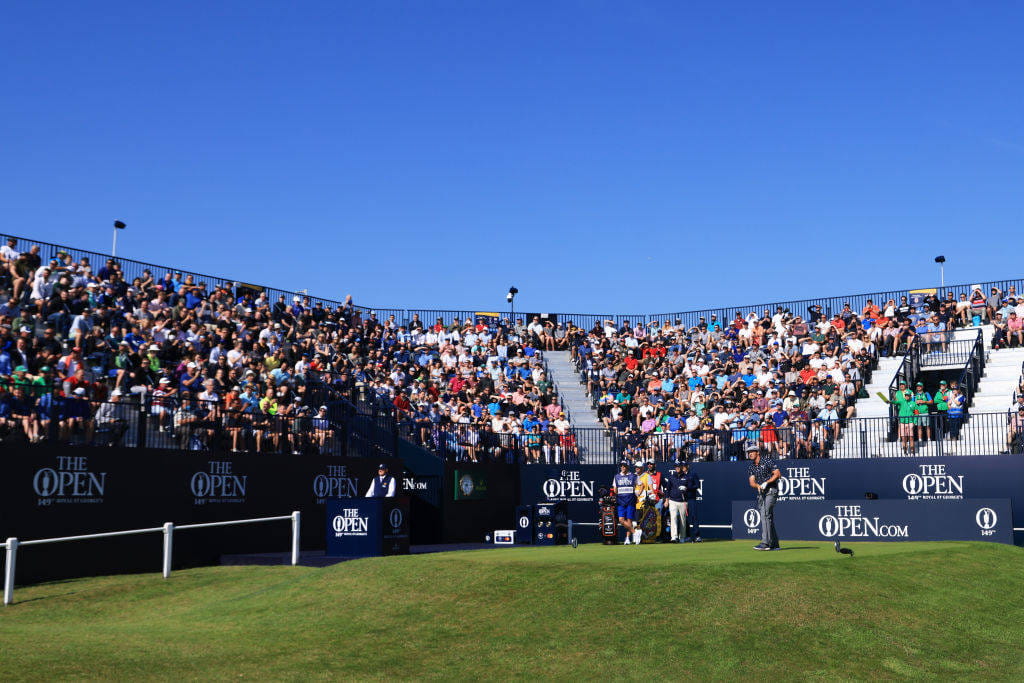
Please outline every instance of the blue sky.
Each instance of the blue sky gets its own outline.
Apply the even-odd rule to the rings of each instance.
[[[339,298],[349,293],[368,306],[502,309],[509,284],[520,288],[520,310],[618,312],[677,310],[937,284],[936,254],[947,256],[947,283],[1019,276],[1024,169],[1023,4],[1003,2],[803,3],[554,2],[250,2],[13,3],[3,21],[0,189],[6,232],[107,252],[113,218],[130,224],[119,240],[120,255]]]

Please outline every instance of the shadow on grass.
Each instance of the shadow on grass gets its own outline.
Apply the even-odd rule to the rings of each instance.
[[[779,549],[780,551],[799,550],[820,550],[821,548],[813,546],[793,546],[789,547],[780,547]]]
[[[16,597],[13,603],[19,605],[31,603],[39,601],[46,601],[76,595],[82,591],[69,591],[62,593],[56,593],[48,595],[34,597],[23,599]]]

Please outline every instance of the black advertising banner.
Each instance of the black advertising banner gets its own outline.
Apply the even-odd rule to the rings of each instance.
[[[918,502],[979,499],[1010,499],[1012,518],[1024,522],[1024,458],[1016,456],[976,456],[968,457],[826,460],[780,460],[780,503],[846,500],[864,500],[868,494],[878,498]],[[609,488],[616,468],[611,465],[546,466],[522,466],[520,473],[520,502],[527,504],[566,501],[570,519],[579,522],[597,522],[599,511],[595,499],[601,488]],[[722,525],[723,529],[702,528],[701,533],[705,538],[730,538],[733,518],[732,502],[739,500],[755,501],[756,493],[749,487],[746,462],[692,463],[691,470],[700,480],[697,503],[701,525]],[[508,528],[514,528],[514,509],[508,509]],[[658,470],[664,473],[671,469],[670,463],[657,463]],[[1015,536],[1018,542],[1024,541],[1024,533]]]
[[[473,463],[450,463],[445,463],[442,484],[443,500],[441,508],[441,525],[440,536],[446,543],[479,542],[498,529],[509,529],[512,521],[510,516],[520,499],[520,466],[495,462]],[[421,527],[418,515],[414,522],[414,538]],[[481,484],[486,484],[486,491],[482,490]]]
[[[0,536],[25,540],[162,526],[166,522],[183,524],[286,515],[298,509],[303,517],[301,547],[306,550],[323,548],[322,516],[326,499],[337,496],[361,496],[375,472],[379,460],[316,456],[237,454],[209,454],[192,452],[78,447],[72,449],[39,445],[5,452],[4,474],[0,482]],[[17,581],[28,582],[92,574],[159,570],[162,537],[158,534],[31,546],[19,552]],[[175,535],[174,567],[217,563],[221,554],[286,551],[290,548],[291,526],[285,521],[213,529],[187,530]],[[400,472],[400,461],[390,459],[389,466]]]
[[[777,504],[773,510],[776,531],[781,541],[942,541],[946,540],[987,541],[1012,544],[1013,538],[1010,502],[1006,499],[890,500],[860,500],[847,500],[787,502]],[[753,501],[733,501],[733,534],[736,539],[746,538],[756,540],[761,538],[761,514]]]
[[[410,554],[410,499],[404,495],[382,499],[382,537],[381,550],[383,555]]]

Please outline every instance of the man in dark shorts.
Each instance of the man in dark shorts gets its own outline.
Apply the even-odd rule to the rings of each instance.
[[[779,542],[774,523],[773,510],[778,494],[778,482],[781,477],[781,472],[775,458],[770,455],[762,455],[756,445],[746,453],[750,462],[748,466],[749,485],[757,491],[757,503],[761,519],[762,531],[762,541],[753,549],[769,551],[779,550]]]
[[[636,517],[636,489],[638,485],[637,475],[630,473],[628,463],[622,462],[620,466],[620,473],[613,478],[612,491],[617,497],[617,515],[619,522],[624,528],[626,532],[625,545],[639,543],[639,529],[634,529],[634,521]]]

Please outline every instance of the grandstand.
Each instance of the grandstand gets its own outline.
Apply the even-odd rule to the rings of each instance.
[[[8,235],[0,252],[0,434],[7,443],[64,443],[231,452],[354,454],[384,453],[392,434],[448,460],[522,463],[599,463],[630,459],[736,460],[751,446],[789,458],[992,454],[1022,451],[1021,373],[1023,300],[1017,298],[1018,281],[1001,281],[921,293],[896,291],[661,314],[536,313],[513,319],[471,311],[374,308],[256,285]],[[912,444],[898,438],[900,417],[886,401],[896,396],[901,381],[926,384]],[[963,402],[963,415],[953,417],[948,400],[933,400],[942,387],[955,387]]]

